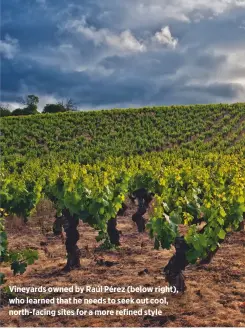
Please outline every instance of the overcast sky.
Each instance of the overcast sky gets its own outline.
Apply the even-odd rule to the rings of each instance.
[[[72,98],[81,109],[124,107],[143,106],[141,105],[212,103],[245,101],[245,0],[1,0],[1,39],[0,43],[1,63],[1,101],[16,107],[21,97],[28,94],[37,94],[40,98],[40,111],[45,104]]]

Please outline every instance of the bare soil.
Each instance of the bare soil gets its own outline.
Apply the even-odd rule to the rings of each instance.
[[[0,313],[0,325],[6,327],[127,327],[245,327],[245,231],[231,233],[226,239],[210,264],[205,266],[189,265],[185,272],[187,291],[182,295],[166,294],[169,304],[167,305],[150,307],[146,305],[139,306],[135,305],[100,305],[76,306],[72,305],[38,306],[34,308],[99,309],[157,309],[162,309],[163,316],[102,316],[98,317],[80,316],[62,316],[58,317],[46,316],[41,317],[27,316],[11,316],[7,313],[14,307],[8,305],[8,294],[2,293]],[[43,216],[42,228],[40,228],[40,215],[36,217],[26,225],[8,225],[9,247],[15,249],[29,247],[39,250],[39,260],[29,267],[23,275],[13,276],[9,266],[1,269],[7,276],[7,285],[28,286],[67,286],[74,285],[145,286],[167,286],[161,269],[166,265],[174,250],[153,250],[153,241],[145,233],[139,234],[131,218],[134,209],[129,209],[124,217],[118,217],[118,228],[122,231],[120,248],[116,250],[100,250],[95,238],[97,234],[93,229],[83,223],[79,224],[80,239],[78,244],[82,254],[81,261],[82,268],[68,273],[62,272],[66,259],[65,247],[60,237],[54,237],[51,231],[53,216],[52,209],[46,207],[49,214]],[[134,293],[125,295],[124,293],[106,294],[66,294],[58,295],[63,298],[73,297],[80,298],[90,298],[109,297],[122,298],[127,297],[138,298],[151,297],[160,298],[166,296],[159,293]],[[57,295],[47,294],[45,298],[50,298]],[[30,294],[27,296],[35,298],[38,294]],[[111,266],[106,266],[103,261],[108,261]]]

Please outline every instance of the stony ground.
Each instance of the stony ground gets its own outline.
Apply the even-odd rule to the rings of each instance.
[[[134,209],[129,209],[124,217],[120,217],[118,221],[119,230],[122,230],[121,247],[117,250],[104,251],[98,249],[99,244],[95,240],[96,232],[88,226],[81,223],[79,227],[80,237],[79,246],[82,252],[81,269],[66,273],[61,271],[66,262],[64,245],[59,237],[54,237],[51,232],[51,227],[53,214],[52,209],[39,209],[39,214],[26,226],[17,223],[8,222],[8,232],[10,247],[15,248],[31,247],[39,250],[39,260],[33,265],[29,266],[24,275],[14,277],[7,266],[2,269],[7,276],[7,285],[30,286],[62,286],[77,285],[148,286],[165,286],[166,282],[162,274],[161,269],[168,261],[174,251],[161,250],[157,251],[153,249],[153,243],[146,233],[138,234],[134,223],[130,220]],[[245,232],[235,232],[228,237],[210,264],[202,267],[190,266],[185,270],[186,283],[188,288],[184,295],[166,295],[170,304],[156,307],[162,310],[163,315],[154,317],[144,316],[115,316],[95,317],[69,316],[59,317],[9,316],[8,311],[13,308],[8,305],[8,296],[3,288],[1,297],[0,320],[0,325],[4,327],[121,327],[197,327],[202,326],[245,327]],[[72,297],[92,297],[88,293],[81,295],[73,293],[75,295],[63,294],[58,295],[63,298]],[[133,293],[127,297],[139,298],[150,297],[147,293]],[[115,306],[102,305],[99,309],[124,309],[125,305]],[[126,297],[123,293],[112,294],[115,298]],[[160,298],[161,294],[153,292],[152,297]],[[103,261],[110,261],[112,266],[103,265]],[[61,307],[73,310],[74,306],[70,305]],[[100,294],[93,294],[94,299],[102,296]],[[97,305],[91,305],[86,308],[95,309]],[[136,309],[140,306],[129,306],[129,309]],[[50,306],[38,306],[47,310]],[[106,294],[102,297],[112,297],[112,295]],[[143,310],[150,307],[142,306]]]

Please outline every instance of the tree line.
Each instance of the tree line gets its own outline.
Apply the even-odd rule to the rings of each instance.
[[[22,108],[17,108],[11,112],[8,106],[0,104],[0,115],[1,117],[8,116],[13,116],[28,115],[39,114],[38,109],[39,97],[35,95],[29,95],[24,99],[22,101],[23,105],[26,107]],[[55,113],[59,112],[76,111],[77,109],[76,105],[75,104],[72,99],[69,99],[65,102],[58,102],[54,104],[46,104],[44,108],[43,109],[42,113]]]

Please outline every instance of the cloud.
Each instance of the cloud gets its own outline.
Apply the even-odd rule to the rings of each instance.
[[[63,100],[60,99],[62,98],[58,98],[54,95],[50,94],[51,95],[39,95],[39,99],[38,110],[41,111],[42,111],[45,105],[48,104],[55,104]]]
[[[107,0],[101,1],[79,0],[35,0],[32,6],[28,5],[29,1],[13,0],[2,4],[2,17],[9,17],[3,22],[2,35],[9,35],[1,43],[3,57],[2,62],[2,86],[1,99],[6,102],[18,102],[18,97],[31,93],[37,94],[44,103],[71,97],[82,108],[102,108],[135,106],[159,104],[173,104],[229,102],[240,101],[244,95],[245,81],[245,41],[243,28],[245,19],[245,0],[171,0],[133,0],[115,1]]]
[[[18,108],[22,108],[24,107],[23,104],[22,104],[18,102],[1,102],[1,106],[2,106],[10,110],[11,111],[12,111]]]
[[[169,26],[166,26],[161,29],[161,31],[157,31],[154,36],[146,38],[139,40],[134,36],[130,30],[125,30],[118,34],[114,33],[108,29],[96,29],[95,27],[87,25],[85,18],[80,21],[76,20],[74,21],[70,21],[63,27],[60,29],[65,29],[71,32],[76,32],[80,34],[87,39],[92,41],[96,47],[97,46],[105,45],[116,52],[116,53],[121,52],[121,55],[133,53],[140,53],[145,52],[152,48],[158,44],[163,46],[167,46],[175,48],[178,42],[178,40],[172,36],[170,30]]]
[[[19,43],[17,39],[11,38],[7,33],[4,40],[0,40],[0,54],[1,54],[7,59],[13,59],[17,53],[19,49]]]
[[[101,24],[107,24],[107,21],[112,27],[121,26],[125,26],[129,29],[133,30],[142,28],[142,26],[147,27],[150,29],[155,29],[161,25],[166,25],[173,23],[177,25],[186,24],[196,21],[206,20],[215,18],[225,14],[235,7],[241,10],[245,7],[245,0],[214,0],[210,1],[204,0],[154,0],[124,0],[122,1],[102,1],[97,3],[101,13],[100,20]],[[103,14],[103,13],[106,13],[106,21]]]
[[[97,46],[104,44],[113,49],[127,53],[136,52],[142,52],[147,50],[144,44],[136,39],[134,35],[128,30],[123,30],[120,34],[116,34],[107,29],[97,29],[92,26],[87,26],[86,22],[83,19],[82,22],[78,21],[73,21],[69,22],[65,27],[71,31],[74,30],[79,33],[83,35],[86,39],[91,40]]]
[[[170,26],[165,26],[167,27],[162,28],[160,32],[156,32],[156,33],[153,38],[153,40],[154,40],[160,44],[163,45],[172,46],[170,47],[175,48],[178,42],[178,40],[172,37],[169,27]]]
[[[129,30],[124,30],[119,36],[115,35],[107,35],[105,39],[106,39],[106,43],[110,46],[117,48],[120,50],[124,51],[137,52],[141,52],[146,50],[146,49],[145,45],[139,42],[132,34]]]
[[[199,17],[199,19],[203,19],[215,16],[218,16],[223,14],[231,8],[238,7],[245,7],[245,0],[214,0],[210,1],[202,0],[172,0],[171,2],[167,0],[136,0],[136,8],[144,14],[144,13],[148,12],[148,14],[161,14],[163,18],[170,18],[186,22],[189,22]]]

